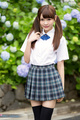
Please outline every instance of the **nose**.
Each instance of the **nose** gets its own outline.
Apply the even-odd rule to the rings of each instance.
[[[45,19],[44,24],[48,24],[48,21],[46,20]]]

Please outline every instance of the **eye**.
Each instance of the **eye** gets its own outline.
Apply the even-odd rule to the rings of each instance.
[[[45,20],[43,19],[43,18],[39,20],[41,21]]]
[[[51,18],[46,19],[49,20],[51,20]]]

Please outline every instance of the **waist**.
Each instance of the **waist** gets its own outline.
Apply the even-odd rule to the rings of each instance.
[[[32,67],[36,67],[40,68],[47,67],[53,67],[54,65],[54,63],[47,65],[37,65],[31,64]]]

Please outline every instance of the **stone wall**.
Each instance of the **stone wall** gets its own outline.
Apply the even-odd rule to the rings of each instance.
[[[65,78],[65,91],[66,97],[65,95],[65,100],[68,99],[68,100],[72,99],[76,99],[80,96],[78,96],[78,91],[76,89],[76,81],[74,77],[70,75],[66,75]]]
[[[3,111],[9,110],[23,108],[31,106],[30,105],[29,99],[28,101],[24,96],[24,85],[20,84],[19,87],[18,85],[16,90],[12,89],[10,85],[2,84],[4,85],[0,85],[0,112]],[[76,88],[75,89],[76,82],[74,78],[72,77],[74,76],[66,76],[65,85],[65,92],[66,96],[65,96],[64,100],[69,99],[67,100],[73,99],[77,99],[78,98],[78,94]]]
[[[10,85],[2,84],[4,85],[0,85],[0,112],[10,110],[22,108],[29,107],[30,106],[30,102],[27,100],[26,99],[24,96],[24,87],[21,83],[19,86],[18,85],[16,90],[12,89]]]

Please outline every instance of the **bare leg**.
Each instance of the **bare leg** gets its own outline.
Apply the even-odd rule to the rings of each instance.
[[[37,106],[42,105],[42,102],[40,101],[30,100],[31,106],[34,107],[32,106]]]
[[[56,100],[50,100],[48,101],[42,101],[42,106],[52,108],[54,108],[56,104]]]

